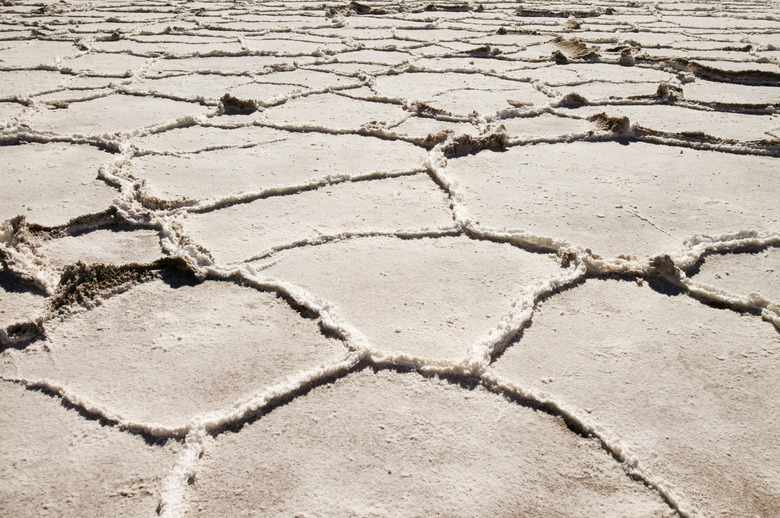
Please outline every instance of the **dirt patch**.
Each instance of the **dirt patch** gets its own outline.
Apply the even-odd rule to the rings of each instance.
[[[580,40],[576,38],[571,39],[567,38],[558,37],[553,40],[553,44],[559,49],[553,52],[553,58],[558,63],[566,63],[570,60],[586,60],[591,61],[599,59],[599,55],[596,49],[589,46]]]
[[[625,116],[621,117],[611,117],[603,112],[587,118],[591,121],[595,122],[598,127],[603,130],[622,134],[630,132],[630,122],[629,118]]]
[[[223,113],[229,115],[245,115],[253,113],[259,110],[260,107],[256,101],[247,99],[248,100],[236,98],[227,92],[220,100]]]
[[[98,264],[85,264],[80,261],[65,268],[62,274],[60,283],[48,304],[49,313],[56,315],[66,313],[69,307],[76,305],[91,307],[95,305],[98,298],[108,297],[125,291],[136,284],[156,278],[164,271],[174,271],[192,276],[191,271],[184,259],[177,257],[167,257],[148,264],[140,264],[134,263],[122,265]]]

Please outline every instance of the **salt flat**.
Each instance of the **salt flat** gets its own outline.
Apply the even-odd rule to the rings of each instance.
[[[0,514],[4,516],[387,516],[679,516],[770,517],[780,515],[780,106],[780,5],[770,1],[633,2],[294,2],[8,0],[0,6]]]

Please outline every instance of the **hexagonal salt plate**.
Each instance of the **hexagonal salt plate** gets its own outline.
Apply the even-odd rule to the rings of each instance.
[[[0,193],[0,221],[20,215],[25,215],[28,221],[50,226],[61,225],[80,215],[104,211],[109,207],[118,194],[116,190],[97,178],[99,169],[112,155],[91,146],[59,143],[42,144],[30,143],[26,144],[0,147],[0,160],[4,165],[4,185]]]
[[[695,150],[633,142],[625,144],[614,142],[595,143],[575,142],[566,144],[545,144],[514,147],[502,152],[489,151],[449,160],[446,171],[457,181],[472,219],[485,227],[527,231],[536,234],[555,237],[593,249],[598,254],[612,256],[623,254],[639,256],[652,255],[681,246],[686,237],[707,233],[721,234],[748,229],[772,231],[780,224],[780,211],[774,195],[780,188],[780,178],[774,174],[775,158]]]
[[[57,134],[100,135],[131,131],[163,123],[174,123],[178,120],[206,113],[210,109],[199,104],[176,101],[162,98],[115,94],[87,101],[72,103],[65,109],[58,108],[46,110],[32,118],[29,124],[35,129]]]
[[[671,485],[682,498],[708,516],[722,513],[734,516],[770,515],[780,504],[777,462],[780,444],[776,439],[780,413],[780,390],[776,378],[780,355],[780,336],[771,324],[753,316],[712,308],[660,285],[655,292],[651,287],[613,280],[591,280],[542,302],[523,336],[498,359],[491,369],[521,386],[535,387],[590,413],[590,418],[618,435],[633,450],[644,467]]]
[[[324,337],[314,321],[303,317],[274,293],[260,291],[228,282],[212,281],[194,284],[186,278],[170,274],[109,298],[93,309],[71,316],[61,323],[50,324],[48,346],[56,360],[42,349],[29,348],[15,357],[19,374],[32,379],[46,378],[57,382],[131,421],[181,426],[197,415],[230,407],[236,401],[268,386],[284,381],[288,376],[343,356],[347,351],[339,341]]]
[[[511,245],[453,237],[410,239],[387,237],[371,237],[285,251],[257,265],[266,268],[262,272],[300,285],[314,294],[334,304],[341,318],[364,333],[373,347],[385,352],[410,354],[427,358],[458,360],[466,357],[469,346],[493,330],[525,288],[563,273],[555,260],[546,255],[527,252]]]

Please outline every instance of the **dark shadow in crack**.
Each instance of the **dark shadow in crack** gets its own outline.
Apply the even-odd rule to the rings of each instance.
[[[41,289],[31,284],[25,282],[17,278],[0,267],[0,289],[8,293],[15,293],[19,294],[26,293],[41,296],[45,296],[45,292]]]
[[[700,273],[701,267],[705,265],[708,257],[716,256],[739,255],[751,255],[755,256],[774,248],[780,249],[780,245],[758,246],[751,246],[753,245],[735,250],[712,252],[703,254],[699,259],[686,273],[689,278],[693,278]]]

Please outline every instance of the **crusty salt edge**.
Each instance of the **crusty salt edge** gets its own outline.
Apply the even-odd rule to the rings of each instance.
[[[186,426],[174,427],[153,423],[136,422],[128,420],[104,406],[92,400],[77,393],[67,386],[48,379],[32,379],[21,377],[12,377],[2,376],[2,380],[21,384],[31,390],[43,390],[58,395],[64,402],[85,412],[115,425],[120,429],[153,437],[168,437],[172,438],[183,437],[187,430]]]
[[[500,351],[518,332],[522,327],[528,324],[532,318],[536,304],[540,298],[563,287],[574,283],[585,277],[587,273],[587,267],[582,261],[575,259],[574,263],[564,275],[541,282],[536,285],[525,288],[518,298],[512,302],[510,312],[502,317],[497,327],[470,346],[467,359],[464,366],[467,372],[476,374],[486,369],[491,362],[495,353]]]
[[[184,502],[184,498],[187,487],[195,476],[198,462],[203,452],[203,444],[207,435],[205,429],[198,427],[192,429],[187,435],[183,446],[174,466],[163,482],[158,510],[158,515],[165,518],[177,518],[186,515],[187,508]]]
[[[770,322],[780,330],[780,304],[769,300],[757,293],[750,293],[746,295],[735,295],[725,290],[715,286],[695,281],[695,279],[682,277],[679,282],[686,288],[688,292],[704,299],[726,305],[731,308],[739,310],[756,310],[760,311],[762,318]]]
[[[706,254],[735,251],[742,249],[754,247],[763,248],[780,245],[780,232],[765,233],[754,230],[743,230],[738,232],[713,236],[707,235],[695,235],[686,239],[682,247],[676,252],[671,254],[672,258],[677,266],[686,271],[691,268]]]
[[[61,134],[53,133],[42,130],[35,130],[22,126],[14,127],[7,131],[0,133],[0,142],[38,142],[42,143],[57,142],[66,142],[78,144],[90,144],[100,146],[117,151],[122,147],[127,145],[126,139],[162,132],[172,129],[191,126],[198,123],[214,113],[205,113],[198,115],[188,115],[152,124],[124,132],[88,133],[79,133]],[[212,108],[210,112],[215,112],[216,108]]]
[[[10,271],[19,278],[33,284],[47,294],[52,294],[59,282],[59,275],[54,268],[50,267],[45,260],[38,255],[32,245],[25,239],[17,239],[17,233],[25,231],[25,224],[23,219],[15,218],[0,224],[0,258]]]
[[[510,138],[507,143],[506,148],[527,145],[569,143],[581,141],[599,142],[616,140],[616,136],[611,132],[599,131],[593,130],[576,133],[568,133],[551,136],[535,136],[533,135],[520,137]]]
[[[287,250],[309,246],[316,246],[328,243],[355,239],[375,237],[393,237],[405,239],[410,239],[430,237],[435,238],[449,236],[455,236],[462,235],[462,230],[453,225],[448,227],[428,228],[404,230],[388,231],[343,232],[337,234],[319,235],[316,237],[303,239],[275,246],[260,253],[247,258],[242,261],[244,264],[269,258],[279,253]],[[264,268],[261,264],[258,268]]]
[[[315,95],[328,93],[341,94],[341,92],[359,88],[365,85],[361,82],[357,82],[344,85],[331,85],[314,89],[308,89],[303,91],[290,93],[291,94],[275,97],[269,101],[257,101],[262,107],[271,107],[280,105],[292,100],[303,98]],[[262,80],[257,83],[262,84]]]
[[[520,230],[495,229],[478,224],[470,224],[466,229],[466,234],[479,239],[483,239],[496,242],[506,242],[525,249],[557,252],[564,249],[572,248],[575,246],[567,241],[562,239],[528,232]],[[587,254],[583,250],[581,254]]]
[[[34,100],[33,102],[38,108],[41,105],[62,106],[74,103],[90,101],[110,96],[115,92],[110,89],[101,89],[103,90],[85,92],[80,95],[74,95],[71,97],[59,97],[56,101],[48,100]],[[71,91],[67,87],[60,91]],[[75,93],[83,90],[74,90]]]
[[[349,351],[342,358],[289,376],[283,381],[259,390],[253,394],[238,400],[228,407],[195,416],[186,423],[175,425],[165,425],[153,422],[143,422],[128,420],[104,405],[79,394],[66,385],[45,378],[37,379],[4,376],[0,377],[4,381],[21,384],[32,390],[43,390],[59,396],[65,403],[112,424],[121,430],[156,438],[184,438],[194,430],[200,430],[211,433],[232,425],[237,424],[251,417],[274,401],[296,393],[308,386],[350,370],[363,359],[364,354],[359,351]]]
[[[220,96],[208,97],[201,95],[180,95],[155,89],[153,84],[137,86],[130,84],[115,88],[115,92],[130,95],[149,96],[182,102],[199,103],[208,106],[215,106],[219,104]],[[363,87],[362,81],[343,85],[332,85],[319,88],[313,88],[274,97],[267,101],[253,99],[260,107],[267,108],[280,105],[292,100],[325,93],[337,93],[342,91]],[[261,79],[253,80],[248,78],[247,82],[235,86],[254,84],[260,87],[264,84]],[[270,74],[277,71],[269,68],[265,73]],[[262,78],[263,74],[258,74],[257,78]]]
[[[708,236],[698,235],[686,240],[685,246],[672,257],[675,265],[681,269],[677,282],[686,288],[689,293],[710,301],[720,303],[737,310],[759,310],[764,319],[770,322],[780,329],[780,304],[776,301],[769,300],[757,293],[751,293],[744,295],[736,295],[719,287],[700,282],[693,278],[687,277],[684,272],[697,264],[702,257],[712,253],[737,251],[748,248],[763,248],[780,245],[780,233],[763,234],[752,230],[747,230],[732,234],[728,234],[717,236]]]
[[[327,186],[350,182],[356,182],[385,179],[416,175],[427,172],[425,169],[414,169],[407,171],[388,172],[384,171],[372,171],[353,175],[345,174],[331,174],[296,184],[289,184],[272,186],[251,192],[241,192],[222,197],[203,200],[190,205],[185,208],[186,212],[198,213],[207,212],[231,206],[237,204],[249,203],[258,199],[295,194],[305,191],[315,190]]]
[[[237,149],[251,149],[287,140],[286,138],[280,138],[268,140],[258,140],[250,143],[230,144],[208,145],[195,149],[172,151],[157,149],[140,148],[137,143],[133,143],[133,157],[152,156],[166,156],[185,157],[215,151]],[[241,124],[234,127],[229,125],[225,126],[206,123],[201,123],[199,127],[218,127],[230,131],[234,129],[252,127],[254,124]]]
[[[451,134],[446,141],[435,146],[429,153],[424,161],[424,165],[439,186],[448,194],[452,211],[456,225],[462,229],[468,226],[471,220],[461,192],[455,179],[446,172],[447,159],[445,157],[443,150],[446,145],[453,142],[453,137]]]
[[[689,137],[672,133],[650,132],[640,127],[635,127],[631,136],[637,140],[649,143],[688,148],[698,150],[709,150],[736,154],[761,156],[780,157],[780,142],[772,141],[750,141],[744,142],[714,137],[703,138]]]
[[[251,396],[238,401],[231,407],[194,418],[189,424],[184,446],[172,470],[165,479],[162,490],[159,511],[160,516],[171,518],[183,516],[187,510],[184,497],[190,482],[196,475],[198,462],[204,450],[204,445],[209,433],[243,421],[276,400],[296,393],[308,386],[333,376],[347,372],[360,362],[359,353],[352,352],[340,361],[288,377],[284,382],[262,390]]]
[[[201,95],[196,95],[188,96],[165,92],[151,87],[147,88],[143,88],[136,86],[131,83],[117,88],[111,93],[116,93],[124,95],[144,97],[145,96],[181,102],[186,102],[194,104],[201,104],[205,106],[212,107],[217,106],[219,99],[208,97]]]
[[[119,141],[115,135],[79,135],[75,134],[67,135],[62,135],[40,131],[35,131],[25,126],[15,126],[6,131],[0,132],[0,143],[11,145],[30,142],[35,143],[54,143],[61,142],[75,144],[87,144],[114,151],[118,150],[120,145]]]
[[[362,355],[356,351],[350,351],[340,360],[288,376],[285,381],[263,389],[250,396],[237,401],[231,407],[208,413],[191,420],[188,426],[192,429],[201,429],[211,432],[215,432],[232,425],[243,422],[273,402],[287,396],[292,395],[313,384],[347,372],[359,363]]]

